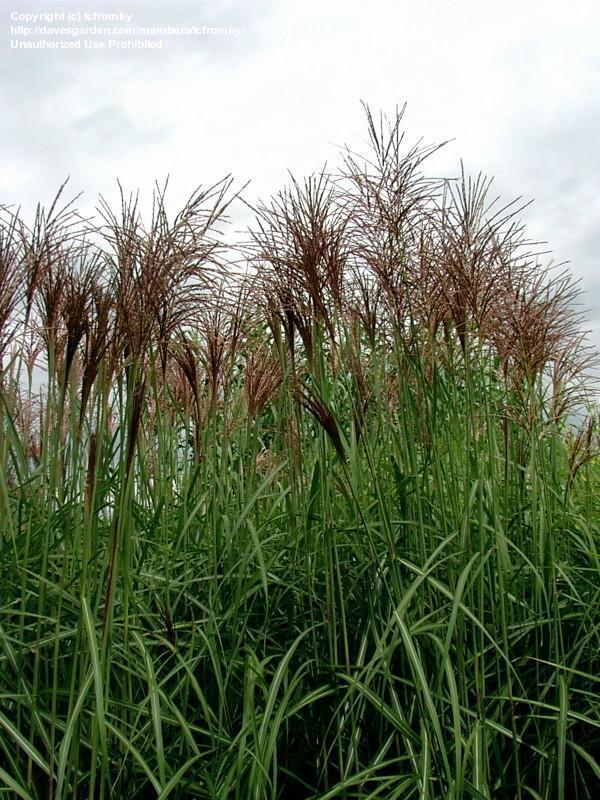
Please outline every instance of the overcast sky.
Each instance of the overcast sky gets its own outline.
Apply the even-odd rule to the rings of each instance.
[[[452,141],[431,163],[432,174],[457,175],[461,157],[468,171],[494,175],[496,189],[507,201],[519,195],[536,201],[526,214],[531,235],[549,242],[557,261],[569,260],[573,273],[581,278],[595,343],[600,346],[600,44],[600,3],[595,0],[399,0],[395,2],[293,2],[289,0],[209,0],[11,1],[1,0],[0,77],[0,203],[17,203],[30,210],[38,200],[47,202],[68,175],[71,194],[84,191],[83,208],[93,208],[99,193],[114,198],[117,177],[126,188],[149,194],[154,181],[170,177],[170,196],[175,206],[196,187],[232,173],[242,182],[252,179],[248,198],[265,197],[285,183],[288,169],[299,176],[335,163],[339,145],[360,146],[366,135],[360,99],[387,113],[407,101],[405,124],[408,140]],[[136,27],[176,27],[176,34],[137,35]],[[48,32],[47,28],[108,27],[110,32]],[[162,47],[114,46],[128,41],[162,43]],[[57,42],[80,43],[67,49],[50,47]],[[101,20],[102,14],[121,15],[120,20]],[[86,42],[103,43],[105,48],[87,49]],[[24,46],[45,41],[43,48]]]

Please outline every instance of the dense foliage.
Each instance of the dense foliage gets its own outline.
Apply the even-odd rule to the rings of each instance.
[[[3,208],[0,232],[0,783],[9,796],[28,798],[229,798],[238,800],[366,798],[595,798],[600,784],[599,466],[587,368],[592,362],[573,304],[577,293],[568,276],[543,268],[517,221],[519,206],[490,203],[487,180],[428,180],[420,166],[436,148],[404,147],[400,115],[379,122],[366,112],[372,148],[365,158],[346,150],[339,172],[292,183],[268,204],[259,206],[248,243],[232,253],[218,229],[236,193],[230,180],[197,192],[175,218],[169,218],[159,189],[146,227],[133,197],[115,212],[102,202],[95,221],[84,220],[61,197],[28,226],[13,209]]]

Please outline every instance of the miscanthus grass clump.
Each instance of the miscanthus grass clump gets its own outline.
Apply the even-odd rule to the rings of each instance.
[[[134,197],[123,196],[120,209],[101,202],[95,221],[83,220],[61,192],[31,223],[6,206],[0,214],[0,794],[23,798],[198,798],[232,800],[466,798],[557,800],[596,798],[600,787],[599,439],[588,372],[593,360],[576,309],[577,291],[568,274],[545,268],[518,221],[519,204],[499,205],[483,177],[432,181],[421,167],[434,148],[404,146],[400,113],[387,123],[366,113],[371,148],[364,156],[345,150],[339,171],[298,180],[257,208],[247,242],[232,255],[221,225],[239,192],[230,179],[196,192],[177,215],[167,213],[164,191],[158,189],[145,222]]]

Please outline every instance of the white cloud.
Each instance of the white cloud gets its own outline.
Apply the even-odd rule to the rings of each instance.
[[[461,155],[470,170],[491,173],[506,200],[520,194],[537,199],[529,215],[534,235],[548,239],[560,259],[573,258],[573,272],[582,276],[588,304],[600,309],[600,286],[595,278],[600,179],[596,142],[600,134],[600,62],[596,39],[600,9],[595,2],[446,1],[357,3],[239,2],[129,4],[141,25],[201,20],[244,27],[242,36],[175,40],[165,51],[148,53],[1,53],[2,94],[13,110],[0,124],[0,168],[5,178],[3,202],[33,202],[50,197],[59,182],[70,173],[74,190],[84,189],[90,206],[98,192],[114,197],[116,176],[128,188],[149,189],[170,174],[172,201],[228,172],[253,183],[248,196],[266,195],[285,182],[288,168],[299,175],[336,161],[336,144],[360,144],[365,134],[360,99],[388,111],[408,100],[406,123],[410,142],[422,136],[429,142],[456,138],[431,164],[436,173],[456,173]]]

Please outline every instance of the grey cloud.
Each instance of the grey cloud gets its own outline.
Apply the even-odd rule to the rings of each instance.
[[[73,2],[69,0],[49,9],[47,3],[34,1],[23,6],[3,0],[0,4],[0,67],[5,75],[12,75],[14,79],[3,82],[3,91],[21,98],[26,87],[44,91],[50,89],[73,72],[89,65],[100,68],[108,62],[143,65],[175,58],[182,53],[196,53],[203,56],[208,63],[233,64],[243,59],[261,43],[261,22],[271,13],[272,4],[261,2],[222,2],[215,0],[200,3],[193,0],[149,0],[116,4],[109,2]],[[10,42],[17,39],[19,35],[11,35],[11,27],[25,23],[11,20],[10,13],[21,10],[33,13],[55,10],[67,14],[74,12],[123,13],[131,16],[130,21],[91,21],[69,22],[67,18],[50,23],[41,20],[41,24],[51,24],[58,27],[85,26],[103,26],[155,28],[169,26],[173,28],[194,27],[205,32],[176,35],[114,35],[114,39],[136,38],[163,39],[163,49],[139,50],[124,49],[102,50],[28,50],[12,49]],[[215,32],[217,29],[241,31],[239,35]],[[102,40],[107,38],[93,35],[87,38]],[[62,36],[68,40],[74,37]]]
[[[0,163],[9,161],[24,176],[35,170],[36,198],[9,196],[12,187],[5,186],[2,202],[34,202],[47,195],[70,173],[78,185],[90,180],[90,159],[134,152],[167,138],[186,108],[174,109],[166,120],[138,123],[121,99],[124,89],[134,89],[140,81],[147,85],[167,75],[193,89],[195,73],[201,78],[206,68],[227,71],[234,69],[260,45],[262,23],[271,12],[271,4],[259,2],[194,2],[175,0],[112,3],[107,0],[91,3],[86,0],[49,3],[33,0],[25,4],[1,0],[0,9],[0,103],[5,112],[0,118]],[[83,10],[111,13],[117,11],[134,15],[129,23],[149,27],[163,25],[243,28],[244,34],[238,37],[213,35],[166,38],[164,50],[103,51],[81,50],[20,50],[10,48],[10,14],[14,11],[40,12],[57,11],[66,13]],[[53,26],[70,26],[70,21],[56,21]],[[96,187],[87,184],[86,189],[94,193]]]
[[[518,194],[535,202],[522,214],[531,236],[547,242],[555,261],[567,262],[575,277],[580,277],[585,296],[584,302],[591,310],[590,319],[600,319],[600,154],[597,143],[600,139],[600,105],[593,96],[581,101],[574,98],[573,103],[554,111],[531,104],[528,117],[508,117],[503,139],[503,149],[494,166],[496,172],[495,189],[507,200]]]
[[[200,65],[230,69],[246,59],[261,44],[261,24],[272,11],[272,4],[260,2],[234,2],[175,0],[113,3],[109,2],[62,2],[50,10],[47,3],[34,0],[26,5],[0,0],[0,73],[4,77],[0,83],[0,101],[4,109],[10,109],[10,117],[5,116],[0,128],[3,138],[10,134],[10,120],[14,120],[14,139],[18,138],[28,117],[30,123],[45,99],[53,97],[68,89],[74,83],[81,84],[84,92],[80,100],[83,110],[93,106],[95,98],[85,95],[86,76],[105,71],[108,91],[110,80],[131,81],[142,73],[152,80],[152,74],[176,66],[179,62],[191,64],[192,71]],[[133,15],[130,23],[115,23],[121,25],[188,27],[195,26],[209,30],[216,28],[241,28],[242,35],[195,35],[165,36],[162,50],[24,50],[11,48],[11,25],[20,25],[9,18],[12,12],[20,10],[35,13],[57,10],[66,14],[74,11],[121,12]],[[112,25],[103,23],[57,21],[54,26],[89,25]],[[193,73],[182,70],[181,78],[193,80]],[[200,59],[192,63],[190,57]]]
[[[167,137],[174,125],[164,126],[152,129],[141,126],[118,105],[112,105],[102,107],[75,120],[73,124],[73,137],[83,152],[89,151],[96,152],[101,146],[105,154],[121,151],[135,142],[139,145],[157,142]]]

